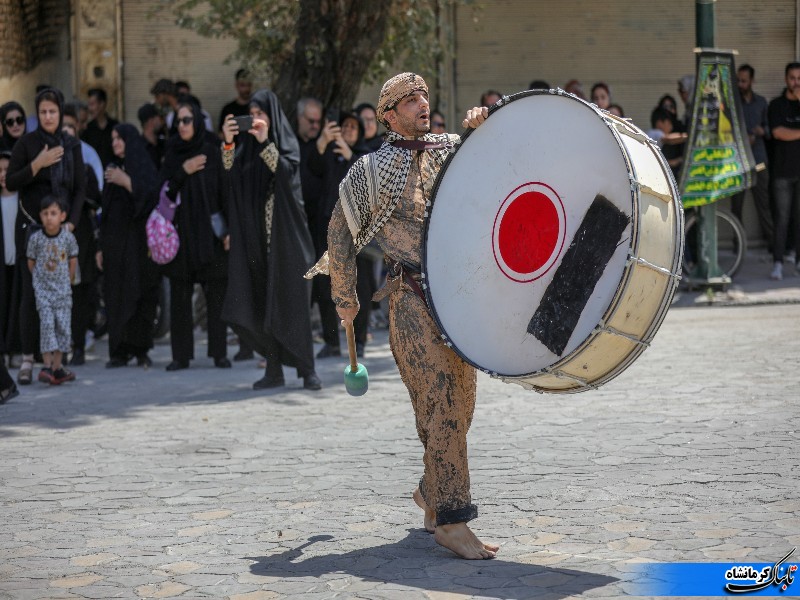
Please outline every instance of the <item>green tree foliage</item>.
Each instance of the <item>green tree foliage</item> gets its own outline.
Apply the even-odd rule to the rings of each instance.
[[[471,0],[162,0],[160,11],[169,10],[174,14],[178,25],[208,37],[230,37],[238,40],[238,49],[229,59],[238,61],[272,81],[272,88],[281,99],[287,114],[293,118],[296,102],[302,96],[315,96],[329,106],[348,107],[352,105],[361,83],[379,81],[390,75],[395,65],[402,65],[401,69],[419,71],[429,82],[436,81],[452,34],[442,26],[450,20],[442,18],[457,4],[473,4]]]

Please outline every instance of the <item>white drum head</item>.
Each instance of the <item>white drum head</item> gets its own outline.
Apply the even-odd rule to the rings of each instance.
[[[484,370],[507,377],[534,374],[566,357],[592,333],[611,303],[622,278],[630,246],[633,198],[628,163],[617,139],[596,108],[572,97],[546,93],[526,92],[493,111],[485,123],[469,133],[439,174],[427,223],[424,265],[428,297],[433,313],[443,333],[465,360]],[[579,314],[561,314],[552,299],[583,295],[570,305]],[[604,222],[597,217],[609,216],[615,227],[590,227]],[[605,256],[595,256],[594,247],[605,247]],[[555,333],[541,330],[553,326]]]

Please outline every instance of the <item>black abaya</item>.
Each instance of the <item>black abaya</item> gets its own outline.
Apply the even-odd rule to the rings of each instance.
[[[86,181],[80,141],[61,132],[64,101],[61,91],[49,88],[37,94],[36,103],[37,115],[40,103],[44,100],[56,103],[59,108],[59,122],[54,133],[47,133],[40,124],[38,129],[22,136],[15,145],[10,160],[6,183],[9,191],[19,191],[20,209],[17,215],[15,235],[17,258],[15,291],[12,300],[13,306],[19,306],[19,324],[22,352],[26,355],[31,355],[38,351],[38,314],[36,310],[31,276],[27,265],[26,252],[27,241],[32,229],[41,225],[39,213],[42,199],[50,194],[60,198],[68,206],[68,220],[74,228],[78,226],[83,209]],[[60,161],[33,174],[32,162],[45,147],[63,146],[64,153]]]
[[[173,220],[181,242],[175,258],[164,267],[164,272],[171,280],[171,343],[173,360],[183,365],[194,357],[193,323],[191,298],[193,283],[202,283],[206,298],[208,337],[207,355],[218,361],[227,358],[227,326],[221,318],[221,308],[227,284],[228,256],[223,243],[226,232],[220,230],[215,232],[212,223],[212,215],[222,224],[226,219],[227,199],[227,180],[223,174],[219,140],[205,130],[203,113],[195,103],[179,104],[179,110],[184,107],[192,111],[194,136],[184,141],[177,133],[169,140],[159,180],[167,183],[166,193],[174,202],[180,194],[180,202]],[[199,155],[206,155],[205,167],[191,174],[186,173],[183,164],[188,160]]]
[[[100,236],[104,273],[103,285],[109,336],[109,354],[113,359],[145,354],[153,345],[153,325],[155,314],[155,303],[159,277],[156,266],[148,257],[145,226],[148,215],[156,204],[158,183],[156,170],[144,146],[143,140],[134,126],[129,124],[119,124],[114,128],[125,143],[125,158],[117,160],[131,178],[132,193],[117,184],[107,183],[103,191]]]
[[[314,251],[303,205],[299,173],[300,155],[297,139],[275,95],[266,89],[253,95],[251,103],[257,105],[269,118],[269,138],[263,145],[251,135],[242,135],[241,143],[236,149],[233,168],[229,171],[233,193],[229,211],[230,241],[229,283],[223,310],[223,317],[243,340],[270,361],[296,367],[299,376],[304,377],[314,371],[313,345],[310,318],[310,283],[302,277],[313,262]],[[280,153],[276,171],[272,172],[260,155],[273,142]],[[272,209],[271,230],[267,243],[266,217],[268,204]]]

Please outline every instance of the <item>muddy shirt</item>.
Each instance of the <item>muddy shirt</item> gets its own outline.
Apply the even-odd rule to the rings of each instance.
[[[426,199],[430,197],[439,167],[432,159],[430,153],[414,151],[412,158],[412,164],[401,199],[386,223],[374,238],[388,257],[419,268],[422,256]],[[341,206],[341,202],[337,202],[332,215],[328,231],[329,253],[329,266],[332,284],[332,297],[337,306],[346,307],[358,306],[355,289],[356,277],[355,246]]]

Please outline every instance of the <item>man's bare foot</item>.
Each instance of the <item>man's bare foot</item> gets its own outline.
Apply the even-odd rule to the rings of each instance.
[[[422,496],[418,487],[413,492],[412,496],[415,502],[424,512],[424,529],[430,533],[434,533],[436,529],[436,515],[435,511],[428,507]]]
[[[483,543],[469,528],[465,522],[438,526],[435,531],[435,541],[439,544],[449,549],[461,557],[467,559],[487,559],[494,558],[499,550],[499,546],[491,544]]]

